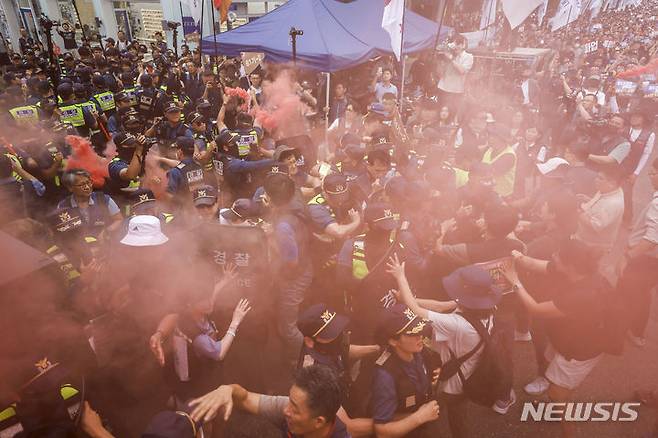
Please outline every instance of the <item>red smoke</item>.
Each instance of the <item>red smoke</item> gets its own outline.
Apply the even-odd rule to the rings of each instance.
[[[248,111],[248,106],[251,98],[248,92],[241,88],[234,88],[226,87],[224,90],[225,94],[229,96],[238,100],[239,108],[243,111]]]
[[[84,169],[90,173],[93,184],[95,188],[99,188],[103,186],[105,182],[105,178],[109,176],[108,171],[108,160],[97,155],[93,149],[89,141],[78,136],[68,135],[65,139],[68,144],[72,147],[72,155],[67,159],[66,170],[77,168]]]
[[[654,58],[656,59],[651,60],[647,65],[634,68],[634,69],[624,71],[618,74],[617,77],[622,78],[628,78],[642,75],[643,74],[650,74],[658,72],[658,58]]]
[[[265,105],[259,109],[252,110],[252,114],[262,127],[271,132],[277,130],[275,137],[280,138],[303,134],[305,129],[302,113],[306,106],[295,92],[295,84],[288,70],[283,70],[276,78],[273,82],[266,81],[263,85],[263,93],[265,101]]]

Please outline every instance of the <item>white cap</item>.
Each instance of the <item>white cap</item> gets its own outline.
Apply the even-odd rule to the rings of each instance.
[[[160,220],[156,216],[143,215],[139,215],[130,219],[128,226],[128,232],[124,238],[119,242],[125,245],[141,247],[144,246],[157,246],[165,243],[170,239],[162,233]]]
[[[547,175],[548,173],[552,172],[562,165],[569,165],[569,162],[562,158],[558,157],[555,157],[550,159],[543,163],[537,163],[537,167],[539,171],[542,175]]]

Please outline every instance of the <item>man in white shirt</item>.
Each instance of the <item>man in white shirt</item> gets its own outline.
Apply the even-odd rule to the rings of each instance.
[[[441,77],[438,84],[440,102],[449,107],[450,111],[458,117],[460,112],[461,104],[465,91],[466,76],[473,67],[473,55],[465,51],[467,47],[467,41],[462,35],[457,35],[452,43],[449,44],[450,51],[442,53],[447,62],[444,62],[440,72]]]
[[[587,202],[582,204],[578,223],[577,238],[590,246],[599,250],[601,255],[606,254],[613,246],[616,241],[618,232],[621,224],[624,208],[624,194],[620,186],[621,173],[619,167],[604,167],[596,177],[595,184],[598,190],[594,197]]]
[[[628,225],[631,223],[633,216],[633,189],[635,182],[645,167],[653,152],[655,140],[655,133],[652,132],[648,122],[653,120],[648,111],[641,107],[636,107],[630,114],[630,128],[628,134],[631,146],[629,154],[623,165],[627,178],[623,185],[625,200],[624,223]]]
[[[390,68],[384,68],[378,71],[373,81],[372,86],[376,97],[376,101],[381,103],[385,94],[390,93],[394,94],[397,100],[398,94],[398,90],[396,86],[391,83],[392,76],[392,72]]]
[[[388,262],[388,272],[395,277],[398,285],[399,299],[417,315],[430,321],[432,327],[431,348],[440,354],[444,369],[453,357],[461,358],[470,355],[460,366],[461,376],[457,373],[451,376],[439,375],[438,379],[441,396],[445,403],[452,436],[469,436],[465,430],[467,425],[464,411],[466,398],[464,394],[462,376],[464,380],[468,379],[475,371],[482,353],[480,342],[480,336],[474,327],[466,318],[479,321],[485,329],[491,332],[493,325],[493,310],[502,298],[502,290],[492,283],[491,275],[483,269],[473,265],[461,268],[442,280],[446,292],[455,301],[441,302],[430,300],[416,299],[413,295],[405,274],[405,263],[400,264],[396,254]],[[516,398],[510,382],[500,382],[509,393],[508,399],[496,401],[492,407],[495,412],[504,415],[515,402]]]

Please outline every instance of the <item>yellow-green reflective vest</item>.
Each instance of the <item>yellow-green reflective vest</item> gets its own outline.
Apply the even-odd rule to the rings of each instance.
[[[469,172],[465,170],[458,168],[453,168],[455,175],[456,188],[459,188],[464,186],[468,183],[469,179]]]
[[[85,125],[85,122],[83,112],[81,108],[78,104],[71,104],[67,105],[59,106],[60,114],[60,121],[63,123],[69,124],[75,127],[80,127]]]
[[[510,146],[508,146],[496,155],[493,157],[493,149],[489,148],[485,153],[482,160],[483,163],[492,165],[494,163],[501,157],[506,154],[511,154],[514,158],[514,165],[504,174],[494,178],[494,189],[502,198],[510,195],[513,193],[516,173],[517,158],[514,149]]]
[[[35,124],[39,121],[38,108],[32,105],[24,106],[15,107],[9,110],[9,112],[15,121],[21,124]]]
[[[116,107],[113,93],[109,91],[98,93],[93,95],[94,99],[99,103],[99,105],[103,111],[113,111]]]

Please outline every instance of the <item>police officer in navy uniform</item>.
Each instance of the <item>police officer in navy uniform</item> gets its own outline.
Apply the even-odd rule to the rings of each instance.
[[[193,138],[192,132],[187,125],[184,124],[181,118],[181,109],[175,102],[169,102],[165,109],[165,120],[156,119],[152,126],[144,132],[145,137],[154,137],[158,139],[162,145],[169,146],[175,142],[178,137],[186,137]]]
[[[124,208],[130,205],[129,194],[140,188],[140,178],[145,172],[145,157],[148,150],[144,149],[143,137],[138,137],[126,132],[120,132],[114,136],[114,142],[117,148],[117,156],[108,163],[108,170],[109,176],[107,188],[119,206]]]
[[[424,362],[422,353],[424,345],[422,335],[426,322],[415,314],[404,304],[397,304],[382,313],[378,331],[382,345],[385,349],[376,362],[372,390],[372,414],[376,436],[391,435],[395,436],[418,437],[428,428],[427,424],[439,418],[439,404],[431,397],[431,375]]]
[[[372,203],[366,207],[364,216],[367,227],[366,233],[345,241],[341,250],[338,255],[337,279],[339,284],[346,290],[353,311],[363,316],[354,322],[353,333],[357,342],[371,343],[374,339],[378,313],[396,303],[393,291],[396,287],[395,283],[386,272],[386,261],[390,255],[401,250],[398,233],[400,224],[391,205],[384,203]]]
[[[240,137],[236,134],[225,130],[214,140],[218,145],[213,164],[218,177],[222,182],[221,189],[224,193],[224,203],[232,203],[235,199],[244,198],[251,198],[258,187],[262,186],[263,179],[276,163],[273,159],[263,157],[257,149],[251,150],[247,156],[240,156],[238,142]]]
[[[130,204],[130,208],[128,213],[128,217],[124,220],[124,225],[123,229],[127,232],[127,228],[130,218],[139,215],[145,215],[154,216],[160,219],[163,229],[176,224],[175,220],[176,216],[163,210],[162,205],[156,198],[154,194],[150,189],[141,188],[129,194]]]
[[[153,79],[151,75],[147,74],[142,74],[140,78],[140,87],[137,91],[137,104],[136,108],[139,114],[146,124],[151,121],[157,116],[163,115],[162,113],[158,113],[156,108],[161,92],[154,87]]]
[[[209,137],[207,127],[207,122],[205,117],[201,114],[197,112],[193,112],[188,116],[189,125],[192,130],[195,143],[195,159],[203,166],[204,171],[211,180],[216,180],[212,157],[215,155],[216,144],[213,139],[213,137]]]
[[[192,202],[192,192],[198,187],[209,183],[204,178],[203,168],[194,159],[195,146],[193,138],[183,137],[178,137],[176,141],[172,146],[176,149],[177,158],[180,160],[180,164],[167,172],[167,180],[168,178],[166,193],[167,198],[173,203],[175,207],[191,206]]]

